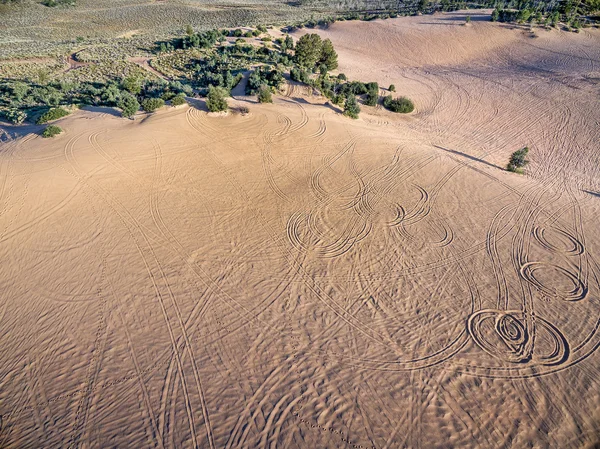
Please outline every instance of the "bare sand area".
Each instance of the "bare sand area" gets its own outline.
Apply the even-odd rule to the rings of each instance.
[[[202,111],[201,102],[130,120],[99,112],[80,111],[60,121],[65,133],[51,140],[8,127],[14,138],[0,143],[0,447],[5,448],[502,448],[591,448],[600,441],[600,168],[599,129],[600,34],[597,29],[574,34],[554,30],[530,32],[477,20],[464,27],[464,12],[384,21],[338,23],[318,33],[331,38],[340,54],[340,69],[353,79],[390,84],[415,101],[416,111],[406,117],[366,106],[357,121],[294,85],[271,105],[248,104],[251,113],[214,116]],[[532,158],[525,177],[502,170],[511,152],[527,144]]]

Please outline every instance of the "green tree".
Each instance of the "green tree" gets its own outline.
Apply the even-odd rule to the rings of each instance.
[[[495,8],[492,13],[491,16],[491,21],[493,22],[497,22],[499,19],[500,13],[498,8]]]
[[[258,99],[259,103],[271,103],[273,102],[272,98],[272,94],[270,88],[266,85],[264,84],[260,86],[258,93]]]
[[[322,42],[320,62],[327,67],[328,70],[335,70],[338,66],[338,56],[334,49],[333,45],[330,39],[326,39]]]
[[[388,90],[391,92],[395,92],[396,90],[396,88],[394,84],[392,84],[390,85]]]
[[[306,34],[299,39],[296,45],[295,58],[297,63],[301,66],[312,69],[320,59],[322,55],[322,41],[319,35],[314,33],[310,34]]]
[[[293,50],[294,48],[294,42],[292,37],[288,34],[289,35],[286,35],[284,42],[285,45],[287,50]]]
[[[123,88],[133,95],[139,95],[141,91],[142,87],[142,81],[137,77],[133,76],[129,76],[122,79],[121,83]]]
[[[216,112],[227,111],[228,105],[225,97],[227,94],[224,88],[211,86],[210,85],[209,90],[207,97],[206,104],[210,112]]]
[[[192,36],[194,33],[192,26],[188,24],[186,27],[185,33],[189,36]]]
[[[523,168],[530,162],[526,158],[529,152],[529,147],[525,147],[521,149],[514,152],[511,156],[507,165],[507,169],[508,171],[521,173]]]
[[[357,101],[355,96],[351,94],[347,98],[344,107],[344,115],[345,115],[354,119],[357,119],[360,112],[360,108]]]
[[[140,109],[140,105],[136,97],[128,93],[123,93],[120,98],[118,103],[118,107],[122,110],[122,116],[125,117],[130,118]]]

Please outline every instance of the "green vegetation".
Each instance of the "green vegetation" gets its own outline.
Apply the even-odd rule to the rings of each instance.
[[[360,108],[358,104],[354,95],[349,95],[351,96],[348,96],[345,102],[344,109],[344,115],[345,115],[354,119],[357,119],[360,112]]]
[[[207,107],[210,112],[219,112],[228,110],[228,105],[226,99],[227,94],[226,90],[221,87],[210,86],[206,102]]]
[[[388,89],[391,92],[395,92],[396,90],[396,88],[394,84],[391,84]]]
[[[385,108],[391,111],[398,113],[411,113],[414,109],[414,105],[411,100],[405,97],[401,97],[394,99],[391,94],[384,98],[383,104]]]
[[[258,93],[258,99],[259,103],[271,103],[273,102],[272,98],[272,94],[270,88],[264,84],[260,86]]]
[[[513,172],[519,173],[523,173],[523,168],[530,162],[526,158],[529,152],[529,148],[525,147],[521,149],[514,152],[511,156],[507,165],[507,170]]]
[[[367,90],[366,96],[364,100],[364,104],[370,106],[376,106],[378,102],[379,98],[379,85],[375,82],[371,82],[373,83],[368,83],[364,86],[368,89]]]
[[[122,116],[128,118],[132,118],[135,113],[139,110],[140,106],[138,101],[135,96],[134,96],[129,93],[123,93],[120,97],[119,101],[118,101],[117,105],[122,111]]]
[[[297,42],[295,52],[295,60],[298,65],[307,69],[313,69],[321,65],[325,66],[327,71],[336,69],[338,65],[337,61],[338,57],[333,47],[333,45],[329,39],[323,41],[318,34],[313,33],[302,36]]]
[[[69,115],[68,111],[62,108],[52,108],[45,113],[37,120],[37,124],[43,124]]]
[[[164,106],[165,102],[162,98],[146,98],[142,101],[141,105],[143,110],[150,113],[155,111],[160,108]]]
[[[55,125],[48,125],[44,130],[42,134],[42,137],[46,138],[50,138],[55,136],[61,133],[62,129],[59,127]]]
[[[173,106],[177,106],[181,105],[186,104],[185,96],[182,94],[178,94],[170,100],[170,104]]]
[[[14,124],[20,124],[24,122],[27,117],[27,114],[23,111],[16,109],[8,109],[4,114],[6,119],[10,122]]]
[[[284,80],[282,73],[276,69],[273,69],[269,66],[262,66],[252,72],[248,79],[248,82],[246,86],[246,95],[256,95],[263,85],[276,90],[280,87]]]
[[[52,72],[52,66],[44,67],[30,76],[17,75],[16,79],[0,79],[0,114],[13,123],[22,123],[27,116],[37,117],[40,110],[55,111],[71,105],[95,105],[121,108],[123,117],[132,118],[140,108],[147,112],[153,112],[168,102],[174,106],[185,103],[185,96],[208,95],[207,104],[211,111],[227,110],[226,98],[247,72],[246,95],[257,95],[261,102],[272,101],[272,95],[284,85],[286,73],[293,80],[310,86],[337,105],[345,105],[350,97],[348,115],[355,116],[359,112],[357,95],[365,105],[376,105],[379,100],[379,85],[374,82],[349,81],[345,75],[330,76],[329,71],[337,67],[337,54],[330,40],[323,40],[316,34],[305,35],[295,44],[290,35],[278,39],[271,47],[263,46],[258,38],[252,44],[240,38],[234,42],[224,42],[226,36],[244,35],[249,30],[214,30],[197,33],[188,25],[183,36],[147,46],[155,55],[149,60],[153,73],[135,64],[127,61],[122,72],[111,73],[113,59],[130,57],[116,45],[116,53],[106,53],[98,47],[85,49],[76,53],[76,60],[85,65],[68,72]],[[260,35],[263,31],[258,28],[251,30],[252,36]]]
[[[536,24],[546,27],[557,27],[561,21],[565,25],[565,29],[578,32],[582,27],[598,21],[599,17],[593,17],[600,12],[600,0],[562,0],[555,2],[540,2],[517,0],[511,0],[503,4],[503,8],[496,6],[491,15],[491,21],[508,22],[533,25]]]

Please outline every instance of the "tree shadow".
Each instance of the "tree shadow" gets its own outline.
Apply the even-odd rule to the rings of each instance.
[[[436,145],[433,145],[434,147],[444,151],[448,153],[466,158],[473,161],[478,162],[497,169],[504,170],[504,168],[486,161],[480,158],[475,157],[465,153],[454,150],[453,150]]]
[[[582,191],[596,197],[599,197],[600,199],[600,192],[594,192],[589,190],[583,189],[582,190]]]
[[[110,115],[116,117],[121,117],[121,112],[119,111],[115,108],[103,106],[95,106],[87,105],[80,108],[81,110],[90,112]]]
[[[205,112],[210,112],[206,104],[206,102],[207,101],[196,98],[190,98],[187,98],[187,101],[190,106],[198,110]]]

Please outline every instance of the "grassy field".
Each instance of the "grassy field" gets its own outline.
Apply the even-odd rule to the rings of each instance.
[[[289,2],[280,0],[227,0],[217,3],[204,0],[178,0],[174,1],[154,0],[147,1],[137,0],[78,0],[73,7],[47,7],[38,1],[22,0],[17,4],[0,5],[0,59],[66,54],[78,45],[92,42],[102,44],[119,45],[119,40],[125,40],[135,45],[183,31],[188,24],[199,30],[205,30],[224,27],[249,26],[259,24],[276,24],[291,23],[345,11],[399,10],[399,2],[366,0],[306,1]],[[411,0],[400,3],[400,9],[412,10],[418,2]]]

